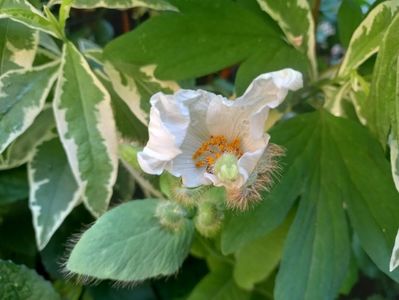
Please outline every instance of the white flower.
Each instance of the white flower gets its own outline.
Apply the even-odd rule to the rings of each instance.
[[[149,128],[149,140],[143,151],[138,154],[138,160],[141,167],[148,174],[160,174],[165,170],[178,177],[182,177],[183,186],[193,187],[212,184],[216,186],[223,186],[231,190],[236,190],[244,185],[268,146],[270,136],[264,132],[264,125],[270,109],[278,106],[285,98],[289,90],[296,90],[302,87],[302,74],[289,68],[278,71],[260,75],[254,80],[243,95],[235,100],[229,100],[221,96],[201,90],[181,90],[172,95],[157,93],[151,99],[151,106]]]

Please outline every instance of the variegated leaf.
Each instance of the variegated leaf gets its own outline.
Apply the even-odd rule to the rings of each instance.
[[[358,27],[352,35],[348,49],[343,61],[340,67],[339,74],[344,75],[348,73],[353,69],[355,69],[359,66],[372,55],[377,52],[382,41],[384,34],[392,20],[395,14],[399,9],[399,1],[395,0],[384,2],[375,7],[368,15]]]
[[[49,139],[45,141],[36,148],[32,161],[28,165],[28,169],[30,189],[29,205],[32,213],[37,245],[40,250],[44,248],[52,236],[68,215],[78,203],[80,199],[81,191],[75,179],[71,170],[65,153],[59,138],[53,133]]]
[[[58,81],[53,104],[58,130],[74,175],[78,183],[83,189],[83,199],[86,206],[94,216],[99,216],[106,211],[112,192],[112,187],[115,181],[117,172],[117,141],[115,123],[112,112],[109,94],[92,71],[86,61],[72,43],[66,43],[63,48],[61,72]]]
[[[390,261],[390,265],[389,268],[391,272],[396,269],[399,265],[399,230],[396,236],[395,242],[392,254]]]
[[[21,24],[9,19],[0,19],[0,75],[5,73],[7,71],[14,69],[31,67],[36,53],[38,42],[38,32]]]
[[[62,37],[62,34],[55,29],[54,24],[32,5],[28,1],[24,0],[2,0],[0,3],[0,18],[9,18],[21,23],[31,28],[40,30],[45,32],[56,37]]]
[[[49,106],[42,111],[37,117],[31,126],[12,143],[9,145],[0,158],[0,170],[9,169],[17,167],[27,162],[31,157],[36,146],[42,142],[46,134],[49,130],[55,126],[52,108]]]
[[[257,0],[261,8],[265,11],[278,23],[285,34],[289,42],[295,47],[306,53],[311,67],[311,75],[315,78],[317,70],[317,64],[315,52],[315,27],[310,6],[307,0],[291,0],[279,1]]]
[[[4,151],[8,145],[24,132],[33,122],[37,116],[42,110],[46,99],[57,76],[57,71],[59,67],[58,63],[52,63],[30,69],[12,70],[0,76],[0,154]]]
[[[73,0],[72,6],[78,8],[93,8],[102,7],[116,9],[124,9],[138,7],[143,7],[158,10],[169,10],[176,11],[177,9],[171,4],[165,0]]]
[[[112,85],[117,93],[139,120],[144,124],[148,123],[147,119],[150,106],[149,100],[151,96],[157,92],[162,91],[170,93],[179,88],[175,82],[171,81],[158,81],[153,75],[154,67],[150,66],[140,69],[136,66],[123,64],[119,64],[116,66],[106,61],[105,66],[105,70],[112,83]]]

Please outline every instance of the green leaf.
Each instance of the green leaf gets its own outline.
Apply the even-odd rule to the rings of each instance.
[[[399,197],[389,176],[389,167],[382,150],[378,144],[363,127],[352,121],[334,117],[323,111],[298,117],[282,124],[273,131],[274,136],[287,140],[291,139],[290,128],[298,128],[298,135],[302,131],[307,133],[302,139],[302,146],[306,148],[297,156],[307,164],[306,173],[297,175],[303,180],[302,196],[295,221],[290,230],[285,246],[285,250],[277,280],[275,295],[277,299],[308,299],[334,298],[341,285],[346,271],[349,255],[347,232],[344,211],[347,211],[353,228],[359,237],[363,248],[380,269],[396,280],[399,280],[399,272],[389,273],[388,264],[390,251],[399,222]],[[292,150],[287,146],[288,153]]]
[[[55,127],[54,119],[53,114],[51,107],[45,107],[36,118],[32,125],[22,134],[12,142],[4,152],[0,160],[0,170],[14,168],[20,166],[28,161],[31,157],[36,146],[41,143],[46,136],[50,129]]]
[[[26,0],[0,0],[0,18],[10,18],[17,22],[19,22],[31,28],[39,30],[47,33],[57,38],[62,38],[62,33],[56,31],[52,22],[48,19],[39,11]]]
[[[213,272],[204,277],[194,289],[188,298],[188,300],[201,300],[205,299],[214,300],[243,300],[250,299],[250,293],[246,291],[239,288],[235,283],[231,275],[231,272],[227,270],[222,270],[217,272]]]
[[[27,198],[29,194],[29,188],[26,171],[24,168],[12,169],[14,170],[4,171],[0,172],[0,205],[8,204],[8,203]]]
[[[38,32],[9,19],[0,19],[0,76],[11,69],[28,68],[32,66],[35,56],[38,44]]]
[[[240,214],[230,213],[227,217],[222,234],[222,250],[224,254],[233,253],[249,242],[261,237],[274,230],[277,226],[283,222],[294,202],[300,194],[303,183],[303,174],[307,168],[307,161],[299,157],[296,153],[304,153],[304,147],[303,140],[310,135],[309,128],[295,127],[286,127],[283,137],[276,135],[271,132],[273,142],[283,146],[287,149],[286,154],[281,160],[281,165],[283,168],[281,178],[271,192],[262,192],[263,201],[253,209]],[[287,136],[291,138],[283,138]]]
[[[0,154],[19,136],[33,123],[35,119],[42,110],[46,99],[56,78],[59,67],[58,63],[52,63],[41,66],[30,69],[12,70],[0,76]]]
[[[138,200],[123,204],[111,210],[102,216],[90,229],[85,232],[72,251],[66,266],[67,270],[74,273],[100,279],[111,279],[121,281],[139,281],[149,278],[164,275],[170,275],[176,272],[189,252],[194,230],[194,226],[191,220],[183,219],[180,228],[175,231],[162,226],[155,216],[155,211],[160,200],[148,199],[150,200]]]
[[[30,197],[29,201],[30,207],[32,213],[37,245],[39,250],[43,249],[57,229],[80,200],[81,190],[78,186],[70,168],[68,161],[61,143],[56,135],[41,143],[37,148],[32,159],[28,165],[28,169],[30,185]]]
[[[358,67],[372,55],[377,52],[382,41],[385,32],[399,8],[399,2],[394,0],[392,1],[386,1],[380,4],[373,9],[358,27],[352,35],[348,49],[343,61],[340,67],[339,72],[340,75],[345,75]]]
[[[363,15],[359,1],[352,0],[341,1],[341,5],[338,12],[337,19],[337,23],[339,34],[340,40],[343,46],[346,48],[348,47],[352,34],[361,22],[363,18]]]
[[[265,11],[278,23],[285,34],[289,42],[295,47],[299,49],[304,53],[305,53],[310,63],[311,75],[314,78],[317,74],[317,64],[315,50],[316,46],[315,41],[315,27],[311,9],[307,0],[295,0],[277,1],[257,0],[261,8]]]
[[[112,194],[112,187],[116,179],[117,169],[117,145],[116,130],[110,102],[110,97],[107,91],[92,71],[84,58],[71,43],[66,43],[63,48],[61,70],[54,97],[53,105],[58,131],[74,175],[80,187],[84,189],[82,197],[86,206],[93,215],[98,217],[106,211]]]
[[[83,8],[88,9],[102,7],[116,9],[125,9],[137,7],[144,7],[156,10],[170,10],[174,11],[177,9],[166,0],[101,0],[103,1],[95,0],[73,0],[72,6],[78,8]]]
[[[364,249],[377,266],[395,280],[399,280],[399,272],[388,273],[388,265],[390,252],[399,223],[399,198],[389,174],[389,165],[380,146],[363,127],[352,121],[334,117],[325,112],[318,112],[300,116],[278,125],[271,133],[273,142],[286,148],[286,157],[283,161],[284,171],[280,181],[262,203],[251,211],[228,220],[222,235],[222,246],[225,252],[238,249],[250,241],[268,232],[277,225],[298,195],[302,195],[296,217],[288,235],[276,287],[276,299],[318,299],[335,297],[344,279],[349,260],[349,247],[345,211],[347,211],[352,225],[357,234]]]
[[[272,232],[262,237],[257,239],[241,248],[236,253],[236,262],[234,268],[234,278],[237,284],[242,288],[248,290],[252,290],[256,284],[266,279],[276,267],[281,258],[283,245],[291,222],[288,221],[283,224]]]
[[[60,299],[59,295],[54,290],[50,283],[45,280],[34,271],[22,265],[17,265],[9,261],[0,260],[0,299],[25,299],[40,300],[38,299],[55,300]]]
[[[237,3],[229,0],[214,1],[208,0],[173,0],[180,13],[164,13],[149,20],[135,30],[116,39],[107,45],[104,51],[105,57],[113,63],[118,62],[141,66],[155,63],[156,67],[154,74],[157,78],[164,79],[181,80],[205,75],[241,62],[245,62],[254,55],[258,55],[258,50],[269,48],[278,49],[290,46],[283,41],[281,33],[272,20]]]

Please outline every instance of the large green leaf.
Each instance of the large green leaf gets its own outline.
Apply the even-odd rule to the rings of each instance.
[[[144,7],[153,9],[158,10],[175,10],[177,9],[166,0],[100,0],[102,1],[96,0],[72,0],[72,6],[78,8],[92,8],[103,7],[115,9],[125,9],[137,7]]]
[[[227,270],[219,270],[219,271],[210,273],[200,281],[198,285],[194,289],[188,298],[188,300],[201,300],[205,299],[214,300],[243,300],[250,299],[250,293],[246,291],[239,288],[235,283],[232,277],[231,271]]]
[[[12,70],[0,76],[0,154],[6,149],[6,147],[25,131],[34,121],[43,108],[46,99],[56,78],[59,66],[58,63],[51,63],[46,65],[41,66],[30,69]]]
[[[162,79],[180,80],[205,75],[240,62],[249,63],[258,63],[259,61],[247,60],[267,48],[280,49],[290,46],[284,42],[280,31],[271,19],[231,0],[214,1],[210,0],[174,0],[173,4],[179,9],[180,13],[164,13],[157,17],[153,17],[135,30],[116,39],[107,45],[104,53],[107,59],[113,62],[119,61],[136,65],[156,64],[155,76]],[[265,57],[263,61],[267,62],[269,57]],[[280,65],[285,65],[285,61],[281,61]]]
[[[80,200],[81,190],[78,186],[70,168],[68,161],[61,143],[57,136],[53,136],[38,146],[33,157],[28,166],[29,179],[30,183],[30,196],[29,203],[33,218],[33,222],[36,235],[36,240],[39,250],[43,249],[57,229]]]
[[[236,262],[234,268],[234,278],[238,285],[239,286],[244,289],[249,290],[253,289],[256,284],[266,279],[276,267],[281,258],[283,246],[288,230],[290,224],[289,220],[272,232],[249,243],[237,251],[236,255]]]
[[[169,229],[163,226],[155,215],[157,207],[161,202],[160,200],[148,199],[146,200],[137,200],[123,204],[111,210],[102,216],[90,229],[85,232],[73,249],[66,266],[67,270],[73,273],[100,279],[111,279],[121,281],[140,281],[147,278],[165,275],[170,275],[176,272],[189,252],[194,230],[193,222],[189,219],[182,219],[177,230]]]
[[[50,283],[45,280],[34,271],[22,265],[17,265],[9,261],[0,260],[0,298],[5,300],[8,299],[26,299],[37,300],[41,299],[52,300],[62,299],[54,290]]]
[[[378,51],[385,32],[399,8],[399,2],[395,0],[383,2],[373,9],[358,27],[352,35],[348,49],[343,61],[340,67],[339,72],[340,75],[344,75],[348,73],[359,66],[372,55]]]
[[[109,94],[92,71],[84,58],[70,42],[64,45],[63,50],[61,70],[56,89],[53,105],[58,131],[74,175],[79,185],[84,188],[83,195],[83,200],[86,206],[94,216],[99,216],[106,211],[112,194],[112,187],[116,179],[117,169],[117,148],[116,129],[111,107]]]
[[[357,234],[364,249],[380,269],[396,280],[399,280],[399,272],[389,273],[388,268],[389,259],[399,221],[399,198],[389,174],[389,165],[378,142],[372,138],[365,128],[352,121],[334,117],[325,112],[303,115],[282,123],[271,132],[273,141],[286,148],[287,156],[282,165],[285,169],[280,182],[259,206],[241,216],[233,218],[227,223],[222,238],[224,250],[233,250],[260,235],[261,231],[268,232],[280,220],[282,214],[297,195],[302,195],[295,220],[290,230],[286,243],[280,271],[277,278],[276,293],[277,299],[311,299],[332,298],[336,296],[344,278],[349,259],[349,247],[345,211],[347,211],[352,225]],[[270,205],[276,200],[281,205]],[[265,211],[266,206],[270,208],[270,212]],[[242,237],[246,232],[248,237]]]
[[[0,75],[12,69],[25,68],[31,67],[35,56],[38,43],[38,32],[12,20],[8,19],[0,19]]]
[[[0,0],[0,18],[10,18],[17,22],[19,22],[31,28],[39,30],[47,33],[56,37],[62,37],[62,33],[58,32],[55,28],[53,23],[48,19],[38,10],[26,0]]]
[[[261,8],[265,11],[278,23],[285,34],[289,42],[295,47],[299,49],[306,54],[310,63],[311,76],[315,77],[317,72],[317,64],[315,50],[316,45],[315,42],[315,29],[314,22],[310,6],[308,0],[293,0],[277,1],[257,0]]]

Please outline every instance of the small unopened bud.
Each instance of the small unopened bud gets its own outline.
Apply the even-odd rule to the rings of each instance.
[[[154,215],[158,218],[160,225],[172,231],[179,231],[184,225],[188,217],[188,212],[183,207],[176,203],[168,201],[163,201],[158,204]]]
[[[212,237],[216,235],[220,230],[224,216],[224,210],[216,203],[206,201],[199,204],[198,207],[197,214],[194,220],[196,228],[200,234],[206,237]]]
[[[214,168],[215,175],[222,181],[225,182],[233,182],[239,177],[238,161],[236,156],[230,153],[224,153],[216,162]]]

